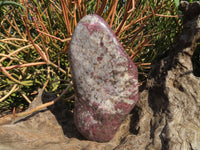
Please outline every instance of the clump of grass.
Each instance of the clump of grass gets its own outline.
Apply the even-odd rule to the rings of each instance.
[[[177,11],[173,1],[141,0],[132,0],[128,1],[110,0],[79,0],[75,1],[69,0],[22,0],[17,2],[23,7],[14,7],[11,5],[4,5],[0,7],[0,19],[1,21],[0,28],[0,105],[1,111],[16,109],[20,111],[24,110],[35,97],[39,88],[59,94],[63,91],[69,82],[71,82],[71,77],[68,56],[68,52],[70,40],[76,26],[79,20],[86,15],[91,13],[95,13],[103,17],[114,31],[120,41],[131,58],[139,68],[139,78],[141,83],[145,80],[152,61],[159,55],[165,53],[169,46],[173,42],[175,34],[179,31],[180,22],[177,15]],[[73,96],[73,89],[71,87],[65,98]],[[72,109],[74,99],[67,102],[67,106]]]

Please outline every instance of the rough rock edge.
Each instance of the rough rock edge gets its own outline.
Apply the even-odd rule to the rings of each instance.
[[[197,44],[200,39],[200,3],[198,2],[189,3],[185,2],[181,2],[179,9],[183,10],[184,18],[183,31],[178,40],[169,53],[169,56],[161,60],[160,62],[153,65],[146,85],[146,90],[148,91],[143,91],[140,95],[144,92],[148,92],[148,100],[146,105],[138,103],[137,107],[140,107],[143,111],[147,109],[151,109],[152,113],[149,120],[149,114],[145,114],[142,118],[139,114],[139,119],[138,126],[141,130],[136,137],[136,142],[141,140],[140,135],[145,132],[147,133],[147,139],[149,140],[148,135],[151,142],[145,142],[144,145],[145,145],[144,149],[148,149],[177,150],[186,150],[190,149],[199,150],[200,148],[200,88],[200,78],[193,75],[193,69],[191,59]],[[141,128],[145,125],[150,125],[150,129]],[[138,145],[138,150],[142,147]],[[145,122],[141,122],[141,120],[145,120]],[[142,101],[140,97],[139,102]]]

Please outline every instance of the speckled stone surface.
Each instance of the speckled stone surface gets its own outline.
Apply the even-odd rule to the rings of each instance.
[[[138,99],[138,75],[137,68],[135,65],[126,53],[109,26],[99,15],[88,15],[82,18],[76,27],[70,45],[70,51],[69,55],[71,63],[71,67],[76,97],[74,112],[74,118],[75,124],[81,134],[90,140],[101,142],[106,142],[112,139],[121,123],[127,114],[132,110]]]

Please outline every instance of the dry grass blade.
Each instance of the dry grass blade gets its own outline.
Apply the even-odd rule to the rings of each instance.
[[[25,17],[24,16],[24,20],[23,20],[25,23],[26,30],[28,35],[29,39],[37,52],[38,52],[43,59],[44,61],[48,62],[48,59],[47,58],[42,52],[39,48],[34,42],[31,36],[29,28]]]
[[[131,31],[131,35],[134,33],[133,37],[132,37],[126,45],[125,49],[128,49],[129,45],[131,44],[130,48],[131,47],[132,48],[134,44],[137,39],[136,37],[138,36],[138,35],[143,29],[145,25],[143,23],[141,26],[136,29],[132,32]],[[130,36],[129,34],[128,36]],[[127,38],[127,37],[126,36],[126,38]]]
[[[81,19],[83,15],[81,9],[81,0],[77,0],[78,12],[79,12],[79,16]]]
[[[127,12],[130,13],[134,11],[135,7],[135,0],[132,0],[132,9]]]
[[[17,68],[21,68],[33,66],[42,65],[48,64],[45,62],[34,62],[36,63],[32,63],[24,64],[16,65],[5,67],[4,68],[5,70],[9,70]],[[1,73],[1,69],[0,71]]]
[[[30,45],[27,45],[16,50],[8,54],[10,55],[7,56],[11,56],[15,54],[19,53],[19,52],[29,48],[32,47],[32,44],[28,44]],[[4,61],[7,57],[4,57],[0,59],[0,62]]]
[[[112,1],[111,8],[111,10],[110,10],[108,15],[106,19],[106,22],[108,22],[108,19],[109,21],[111,14],[112,16],[110,22],[110,27],[112,27],[115,15],[118,2],[118,0],[114,0],[116,1]]]
[[[19,89],[17,86],[17,84],[14,84],[14,85],[10,91],[3,97],[0,99],[0,102],[4,101],[7,97],[9,97],[12,93],[18,89]]]
[[[0,69],[4,74],[5,75],[11,80],[16,83],[20,84],[21,85],[27,86],[28,84],[20,81],[14,78],[2,65],[1,63],[0,65]]]
[[[138,46],[138,47],[133,50],[135,52],[131,55],[131,59],[135,59],[133,58],[135,57],[139,54],[138,53],[142,51],[145,46],[146,45],[150,43],[153,39],[149,40],[150,39],[145,39],[145,40],[141,42]]]
[[[67,12],[67,8],[66,1],[65,0],[61,0],[61,4],[62,8],[63,12],[62,10],[64,16],[66,27],[68,32],[68,36],[72,35],[71,28],[71,27],[68,16]]]
[[[131,1],[129,1],[127,7],[127,9],[123,18],[121,22],[117,28],[115,33],[118,37],[120,31],[121,31],[122,28],[126,20],[130,14],[129,12],[128,14],[128,10],[129,10],[131,5]]]

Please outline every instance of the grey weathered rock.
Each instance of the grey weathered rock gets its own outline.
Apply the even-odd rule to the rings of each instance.
[[[191,60],[193,54],[197,44],[200,39],[200,11],[194,10],[197,13],[191,13],[193,9],[200,6],[200,2],[195,2],[188,4],[187,11],[184,11],[184,18],[183,31],[176,43],[170,51],[168,56],[160,61],[160,62],[153,65],[146,85],[146,89],[141,92],[137,106],[139,109],[138,113],[139,117],[139,121],[136,128],[140,129],[135,137],[134,135],[134,143],[144,143],[142,144],[135,144],[131,146],[131,149],[144,149],[153,150],[157,149],[161,150],[187,150],[191,149],[196,150],[200,150],[200,78],[195,76],[193,73],[193,68]],[[131,145],[131,142],[130,137],[127,137],[127,141],[118,148],[120,149],[124,149],[125,145]],[[193,15],[190,19],[186,18],[192,14]]]
[[[111,140],[125,117],[134,107],[138,99],[138,77],[137,68],[126,53],[109,26],[104,20],[104,19],[97,15],[87,15],[79,21],[73,34],[70,46],[70,60],[72,71],[72,77],[74,82],[75,92],[77,98],[75,102],[74,114],[75,124],[79,130],[87,139],[102,142],[106,142]]]
[[[94,150],[98,149],[103,150],[131,150],[178,150],[200,150],[200,87],[200,78],[193,75],[192,68],[191,58],[197,43],[200,38],[200,14],[196,14],[193,19],[189,21],[185,20],[183,32],[176,44],[175,44],[167,57],[152,66],[152,70],[149,76],[147,83],[140,87],[139,99],[132,112],[131,121],[129,116],[120,127],[112,140],[106,143],[101,143],[85,140],[79,133],[74,126],[72,114],[62,107],[62,102],[58,102],[53,108],[49,108],[49,110],[44,110],[26,119],[14,124],[4,125],[0,125],[0,149],[10,150],[33,149],[41,150],[45,149],[54,150],[66,149],[77,150]]]

